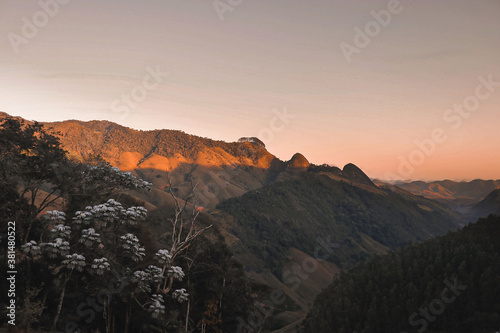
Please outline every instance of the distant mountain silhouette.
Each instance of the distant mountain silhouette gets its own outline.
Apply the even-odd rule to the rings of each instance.
[[[468,210],[466,212],[467,218],[468,216],[470,220],[474,220],[481,217],[486,217],[491,214],[498,215],[500,216],[500,188],[491,192],[487,197],[477,204],[473,206]]]
[[[477,179],[469,182],[457,182],[449,180],[426,182],[421,181],[405,182],[396,182],[395,185],[412,193],[418,195],[433,199],[442,200],[469,199],[472,203],[474,200],[478,201],[483,199],[492,191],[500,188],[500,180],[481,180]]]

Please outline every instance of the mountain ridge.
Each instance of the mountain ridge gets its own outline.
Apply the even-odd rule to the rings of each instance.
[[[492,191],[500,188],[500,179],[496,180],[492,179],[488,180],[477,179],[470,181],[461,181],[459,182],[446,179],[447,180],[424,182],[425,181],[394,182],[393,184],[401,188],[409,191],[415,194],[434,199],[441,200],[467,199],[479,201],[483,199]]]
[[[282,161],[266,149],[264,143],[255,137],[244,137],[235,142],[226,142],[189,134],[181,130],[159,129],[146,131],[129,128],[107,120],[82,121],[73,119],[64,121],[48,122],[39,122],[60,140],[62,145],[71,157],[79,161],[85,161],[97,156],[123,171],[129,171],[153,183],[154,189],[164,189],[171,183],[176,185],[177,194],[181,197],[188,193],[194,178],[198,183],[198,195],[202,198],[201,205],[212,208],[222,201],[261,187],[271,182],[289,179],[294,173],[304,171],[315,166],[309,163],[304,155],[297,153],[287,161]],[[355,183],[373,185],[367,176],[358,168],[350,163],[343,171],[339,169],[337,173],[340,178]],[[4,112],[0,112],[0,120],[11,116]],[[13,117],[27,123],[33,123],[20,117]]]

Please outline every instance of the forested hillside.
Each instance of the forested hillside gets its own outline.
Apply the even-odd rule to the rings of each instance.
[[[386,255],[376,257],[340,275],[316,300],[313,307],[303,325],[301,332],[382,332],[386,333],[397,332],[497,332],[500,328],[500,241],[500,217],[490,216],[455,232],[420,244],[412,245]]]
[[[317,238],[329,236],[341,246],[329,260],[341,267],[346,267],[365,259],[375,251],[364,236],[368,236],[383,247],[394,249],[411,242],[420,241],[442,234],[457,227],[457,218],[445,209],[429,205],[410,201],[391,191],[354,186],[346,182],[333,179],[327,174],[304,172],[292,179],[271,184],[237,198],[230,199],[219,204],[218,208],[234,217],[235,221],[234,234],[264,261],[279,277],[289,249],[293,247],[312,255],[318,243]]]
[[[489,216],[487,215],[491,214],[500,215],[500,189],[493,191],[485,198],[477,204],[471,207],[465,211],[466,216],[470,219]]]

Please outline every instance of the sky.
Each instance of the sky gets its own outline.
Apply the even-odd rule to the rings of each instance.
[[[196,0],[186,1],[164,0],[0,0],[0,111],[37,121],[84,120],[107,120],[137,129],[179,129],[191,134],[232,142],[243,136],[256,136],[265,142],[268,150],[284,161],[290,159],[294,153],[301,152],[311,163],[341,166],[355,163],[372,178],[439,180],[500,179],[500,0],[413,0],[307,0]]]

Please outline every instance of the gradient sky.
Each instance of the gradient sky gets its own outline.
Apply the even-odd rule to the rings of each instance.
[[[421,1],[401,0],[400,13],[391,15],[391,21],[348,61],[339,46],[343,42],[355,46],[355,27],[365,30],[365,25],[375,20],[370,11],[386,10],[390,1],[314,0],[243,0],[220,18],[212,0],[135,0],[65,0],[53,17],[43,14],[39,1],[0,0],[0,111],[40,121],[105,119],[138,129],[179,129],[192,134],[233,142],[243,136],[261,136],[270,152],[285,160],[300,151],[313,163],[342,166],[350,162],[355,163],[371,177],[425,179],[500,179],[500,85],[480,92],[489,92],[466,118],[446,112],[456,104],[461,105],[467,97],[470,103],[482,76],[500,82],[500,0],[425,0]],[[113,102],[142,84],[149,68],[157,68],[170,74],[126,115],[113,109]],[[272,118],[284,110],[295,117],[283,126]],[[25,21],[39,24],[38,32],[32,36],[26,34]],[[443,130],[439,143],[429,145],[434,129]],[[15,47],[12,39],[29,37]],[[416,141],[428,143],[424,149],[418,147]],[[431,149],[427,155],[420,150]]]

